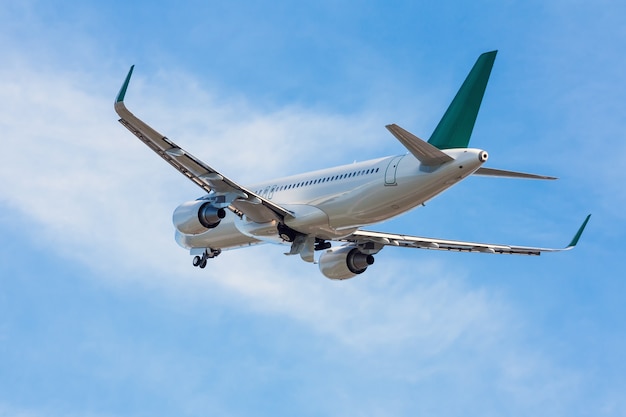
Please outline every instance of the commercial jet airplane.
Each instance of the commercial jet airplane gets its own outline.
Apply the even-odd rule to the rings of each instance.
[[[365,230],[361,228],[400,215],[422,204],[471,175],[552,180],[556,178],[552,177],[481,167],[488,159],[487,151],[467,147],[497,52],[493,51],[481,54],[428,141],[424,141],[395,124],[385,126],[407,149],[408,153],[274,179],[247,186],[243,186],[192,155],[133,115],[125,106],[124,100],[133,70],[132,66],[113,105],[122,124],[162,158],[207,193],[197,199],[184,203],[174,210],[173,217],[177,244],[191,251],[194,266],[206,268],[208,258],[214,258],[224,250],[270,242],[291,245],[287,255],[299,255],[304,261],[314,263],[314,251],[322,251],[317,262],[323,275],[331,279],[344,280],[362,273],[374,262],[374,255],[387,246],[498,254],[539,255],[543,252],[553,252],[571,249],[576,245],[590,217],[586,218],[567,247],[558,249],[471,242],[414,236]],[[341,246],[332,246],[330,242],[339,242]]]

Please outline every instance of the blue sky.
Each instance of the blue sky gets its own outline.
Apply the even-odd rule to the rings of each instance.
[[[616,1],[402,2],[177,2],[9,1],[0,9],[0,124],[4,154],[0,178],[0,416],[291,416],[626,415],[624,266],[626,150],[625,84],[626,6]],[[178,203],[199,197],[201,191],[160,160],[118,123],[111,104],[131,63],[137,66],[126,101],[131,110],[191,152],[242,183],[405,151],[383,126],[394,122],[426,139],[479,54],[497,48],[499,52],[471,143],[490,152],[489,166],[558,176],[555,183],[472,177],[413,212],[375,227],[379,230],[446,238],[550,246],[566,245],[588,212],[594,215],[575,251],[532,258],[444,253],[386,248],[363,276],[343,282],[327,281],[315,267],[283,254],[284,247],[266,246],[225,253],[202,271],[191,267],[191,257],[174,243],[171,213]]]

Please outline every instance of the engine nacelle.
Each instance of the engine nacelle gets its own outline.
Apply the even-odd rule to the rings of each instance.
[[[319,268],[323,275],[330,279],[337,280],[342,280],[351,278],[364,272],[368,266],[374,264],[374,256],[363,254],[355,246],[343,246],[329,249],[322,254],[319,259]]]
[[[174,225],[178,231],[184,234],[194,235],[206,232],[208,229],[215,228],[226,215],[226,211],[222,208],[216,208],[209,202],[202,200],[196,200],[184,203],[177,207],[173,214],[173,221]]]

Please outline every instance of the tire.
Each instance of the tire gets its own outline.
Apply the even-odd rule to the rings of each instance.
[[[282,224],[281,223],[278,227],[278,233],[281,239],[287,242],[293,242],[296,236],[296,233],[292,230],[286,226]]]

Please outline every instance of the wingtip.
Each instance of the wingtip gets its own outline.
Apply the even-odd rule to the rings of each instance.
[[[134,65],[131,65],[130,69],[120,90],[116,98],[116,103],[120,103],[124,101],[125,96],[132,74],[134,69]]]
[[[576,246],[589,220],[590,220],[591,214],[589,214],[586,218],[583,223],[580,227],[572,240],[568,246],[568,248],[572,248]]]

